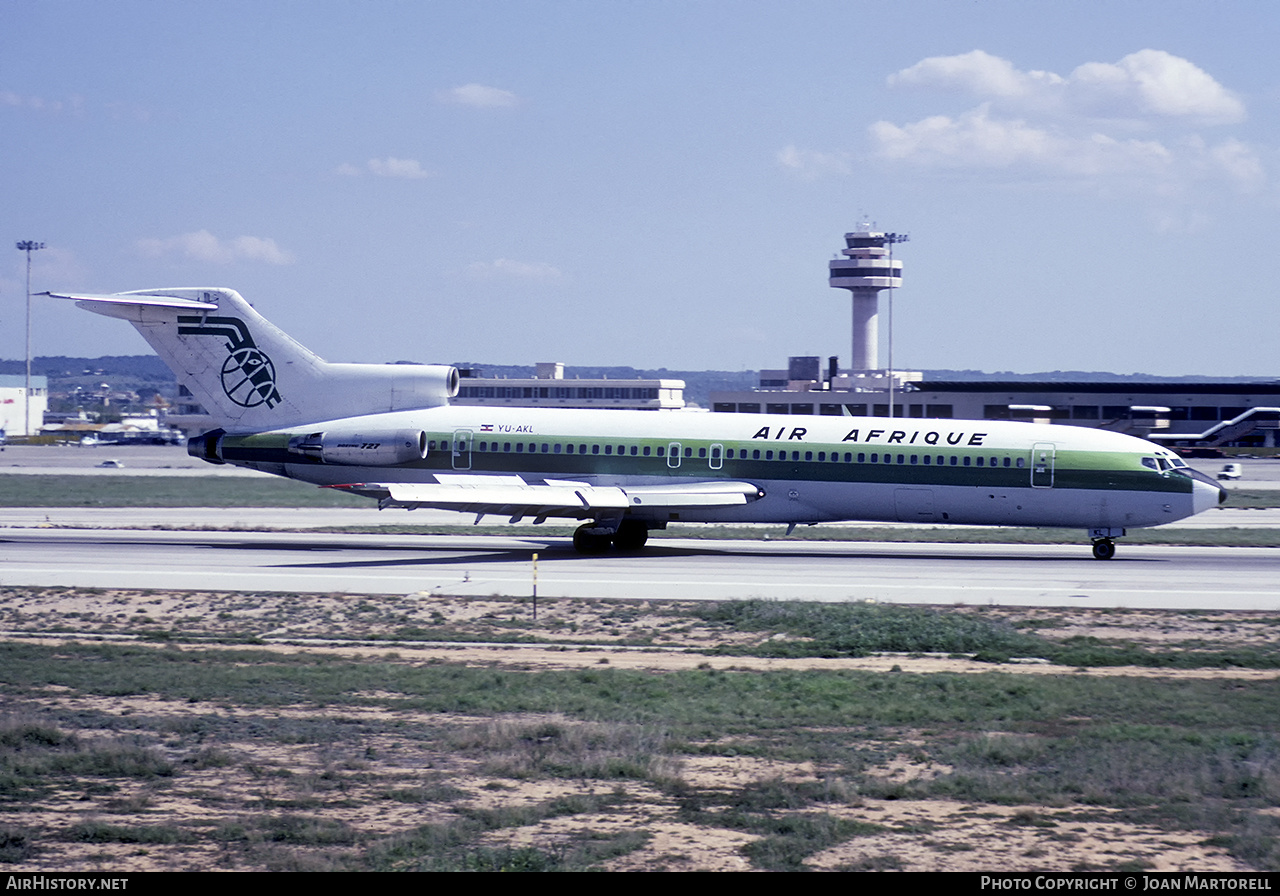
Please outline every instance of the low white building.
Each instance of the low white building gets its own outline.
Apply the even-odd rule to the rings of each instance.
[[[39,433],[48,405],[48,385],[46,376],[32,376],[29,409],[25,374],[13,375],[0,375],[0,430],[8,437],[25,436]]]

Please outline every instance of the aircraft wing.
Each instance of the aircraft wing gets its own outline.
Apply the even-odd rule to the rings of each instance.
[[[548,480],[540,484],[528,484],[519,476],[456,475],[440,474],[436,483],[357,483],[330,486],[377,499],[380,507],[429,508],[508,516],[513,522],[531,515],[539,520],[549,517],[592,518],[633,510],[654,513],[669,509],[712,508],[744,505],[762,496],[761,488],[751,483],[734,481],[715,481],[643,486],[598,486],[583,482]]]

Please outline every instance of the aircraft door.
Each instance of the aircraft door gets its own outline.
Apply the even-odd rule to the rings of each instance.
[[[671,442],[668,446],[668,452],[667,463],[670,468],[678,468],[681,463],[681,443],[677,442]]]
[[[718,470],[722,468],[723,464],[723,446],[719,443],[715,443],[710,446],[709,463],[710,468],[714,470]]]
[[[896,488],[894,495],[896,512],[899,521],[908,522],[932,522],[936,520],[932,489],[926,488]]]
[[[1054,483],[1055,453],[1055,443],[1035,443],[1032,450],[1031,465],[1031,487],[1036,488],[1052,488]]]
[[[468,429],[455,430],[452,446],[452,468],[458,470],[471,470],[472,439],[473,432]]]

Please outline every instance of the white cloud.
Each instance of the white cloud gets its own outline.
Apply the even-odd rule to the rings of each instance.
[[[423,179],[431,177],[433,173],[423,168],[419,160],[389,157],[382,159],[369,159],[364,169],[351,163],[342,163],[334,169],[333,173],[345,177],[358,177],[363,175],[366,171],[376,176],[409,179]]]
[[[1238,140],[1230,139],[1209,148],[1207,154],[1212,163],[1238,185],[1242,189],[1260,187],[1267,177],[1261,161],[1253,150]]]
[[[1092,62],[1081,65],[1072,74],[1070,80],[1074,101],[1087,111],[1104,114],[1127,115],[1150,115],[1191,120],[1201,124],[1228,124],[1243,121],[1246,116],[1244,104],[1210,75],[1187,60],[1162,51],[1145,49],[1124,57],[1116,64]]]
[[[437,101],[481,108],[502,108],[515,106],[518,102],[518,97],[512,92],[475,83],[438,91],[435,94]]]
[[[1020,96],[1056,88],[1064,83],[1061,77],[1052,73],[1039,71],[1020,72],[1009,61],[980,50],[974,50],[964,54],[941,57],[930,57],[888,77],[888,83],[892,86],[900,85],[962,89],[980,96]]]
[[[1181,211],[1177,213],[1163,213],[1152,216],[1152,226],[1158,233],[1183,234],[1191,234],[1206,233],[1214,226],[1215,222],[1213,217],[1200,212],[1191,212]]]
[[[849,175],[853,170],[849,155],[845,153],[826,153],[810,150],[803,150],[793,145],[788,145],[777,153],[776,160],[786,170],[806,180],[812,180],[829,175]]]
[[[1146,49],[1126,56],[1116,63],[1086,62],[1064,77],[1049,72],[1017,70],[1012,63],[979,50],[961,55],[929,58],[889,76],[889,85],[956,90],[981,98],[979,106],[958,114],[940,114],[903,124],[879,120],[868,128],[875,154],[886,160],[926,168],[1016,171],[1041,177],[1123,179],[1126,183],[1168,194],[1197,182],[1223,182],[1242,192],[1259,189],[1267,179],[1259,154],[1236,138],[1209,142],[1195,129],[1244,121],[1245,105],[1211,76],[1187,60],[1162,51]]]
[[[986,104],[955,118],[939,115],[902,126],[883,121],[874,123],[870,130],[882,158],[929,167],[971,168],[1005,168],[1020,166],[1078,176],[1140,172],[1155,175],[1168,167],[1173,155],[1160,142],[1128,139],[1120,140],[1098,133],[1070,136],[1020,120],[991,118]]]
[[[295,257],[280,248],[273,239],[250,236],[241,236],[226,240],[220,239],[205,229],[168,238],[148,238],[137,240],[136,245],[140,253],[147,257],[159,257],[173,255],[189,260],[220,264],[227,264],[239,261],[259,261],[280,265],[293,263]]]
[[[977,49],[960,55],[927,58],[888,77],[889,85],[964,91],[998,106],[1041,113],[1076,112],[1087,116],[1127,120],[1179,119],[1201,124],[1228,124],[1244,120],[1245,107],[1238,97],[1190,61],[1163,51],[1146,49],[1128,55],[1115,63],[1085,62],[1065,77],[1047,71],[1020,71],[1009,61]]]
[[[29,109],[39,112],[59,113],[65,111],[77,114],[84,111],[84,98],[79,96],[72,96],[66,100],[49,100],[36,96],[25,96],[11,91],[5,90],[0,92],[0,106],[6,106]]]
[[[388,157],[384,159],[370,159],[367,164],[370,171],[377,176],[403,178],[408,179],[421,179],[431,177],[430,173],[424,169],[416,159],[401,159]]]
[[[545,262],[523,262],[502,258],[489,262],[475,262],[468,266],[467,275],[475,279],[493,279],[500,278],[524,280],[549,281],[561,278],[562,274],[559,269]]]

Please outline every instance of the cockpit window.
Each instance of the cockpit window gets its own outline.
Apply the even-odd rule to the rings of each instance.
[[[1150,457],[1143,457],[1142,460],[1143,465],[1153,470],[1159,470],[1156,458]]]

